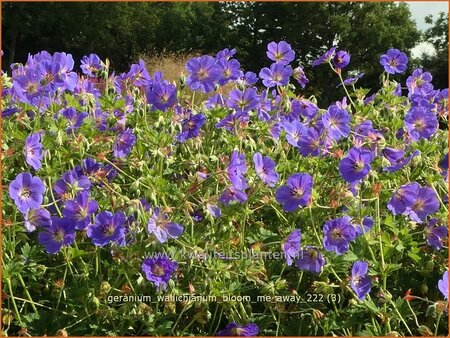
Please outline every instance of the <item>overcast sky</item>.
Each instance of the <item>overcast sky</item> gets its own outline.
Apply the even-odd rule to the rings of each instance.
[[[424,19],[427,15],[432,14],[435,18],[441,12],[445,12],[448,16],[448,1],[422,1],[416,2],[406,1],[410,8],[412,14],[412,18],[416,21],[417,27],[423,31],[431,26],[425,23]],[[424,52],[431,55],[434,51],[432,44],[422,43],[412,49],[412,53],[413,57],[418,57]]]
[[[437,17],[438,13],[443,12],[448,13],[448,2],[446,1],[437,2],[433,1],[428,1],[412,2],[408,1],[406,2],[409,6],[412,14],[412,18],[416,21],[418,29],[424,30],[430,26],[424,22],[424,18],[431,13],[434,17]]]

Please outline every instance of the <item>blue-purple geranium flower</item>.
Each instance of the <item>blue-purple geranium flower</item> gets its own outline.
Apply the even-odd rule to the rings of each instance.
[[[448,271],[445,271],[442,278],[438,282],[438,287],[440,291],[446,300],[449,298],[449,284],[448,275]]]
[[[62,176],[62,178],[56,181],[53,187],[53,189],[57,197],[63,200],[67,200],[72,199],[80,192],[85,191],[90,189],[91,185],[89,178],[83,175],[79,175],[75,170],[70,170],[65,172]]]
[[[295,57],[295,53],[292,49],[291,45],[284,41],[280,41],[279,43],[274,42],[270,42],[267,47],[267,51],[266,53],[269,59],[281,64],[286,65],[293,61]]]
[[[154,208],[152,216],[149,220],[147,226],[147,230],[150,234],[154,234],[158,241],[161,243],[167,242],[169,238],[177,238],[181,236],[184,230],[183,226],[177,223],[170,222],[167,215],[162,212],[159,208]]]
[[[43,208],[38,208],[40,209],[29,209],[24,215],[24,225],[28,232],[32,232],[32,231],[36,230],[37,227],[47,227],[52,225],[50,213],[47,210]]]
[[[342,254],[348,251],[349,247],[349,243],[356,238],[356,234],[355,227],[351,223],[351,218],[348,216],[344,216],[344,217],[333,219],[325,223],[323,230],[324,236],[323,243],[325,250],[329,251],[333,251],[338,254]]]
[[[169,281],[172,275],[177,268],[178,264],[170,259],[164,254],[154,258],[148,258],[143,261],[141,268],[145,275],[147,280],[151,281],[157,289],[165,291]]]
[[[300,248],[301,237],[301,233],[300,229],[296,229],[285,239],[284,240],[281,245],[282,250],[286,259],[286,262],[288,266],[292,265],[293,261],[298,257],[298,253]]]
[[[278,180],[279,180],[279,176],[275,169],[276,165],[275,161],[270,158],[266,156],[262,156],[259,152],[254,154],[253,159],[255,167],[255,171],[258,176],[262,181],[264,183],[271,187],[273,187]]]
[[[404,124],[410,135],[412,139],[416,141],[422,139],[429,139],[437,132],[438,128],[438,123],[437,116],[433,113],[425,108],[419,107],[412,107],[405,117]]]
[[[92,241],[94,245],[99,246],[104,246],[111,242],[115,242],[122,246],[125,245],[125,230],[126,218],[125,214],[121,210],[114,214],[108,211],[101,211],[95,218],[95,224],[90,224],[87,228],[87,235]]]
[[[74,242],[75,238],[75,228],[72,221],[66,218],[51,217],[51,225],[43,228],[43,230],[38,235],[38,240],[40,244],[44,245],[47,252],[53,254],[59,252],[63,246],[69,246]]]
[[[202,114],[198,113],[200,114],[191,115],[187,118],[182,121],[182,131],[181,133],[177,135],[177,140],[182,143],[191,138],[194,138],[200,135],[200,131],[201,127],[205,124],[206,120],[206,117]]]
[[[45,187],[42,181],[39,177],[33,177],[30,173],[26,172],[18,174],[14,180],[9,184],[9,193],[10,197],[14,200],[16,206],[22,213],[26,213],[30,209],[36,209],[40,207],[42,203],[43,199],[43,194],[45,190]]]
[[[322,267],[326,264],[326,260],[317,248],[313,246],[308,245],[303,248],[299,250],[297,258],[295,262],[297,267],[301,270],[308,271],[314,274],[318,274],[322,271]]]
[[[89,191],[83,191],[78,194],[74,200],[69,200],[65,202],[64,208],[62,212],[64,217],[70,220],[74,223],[77,230],[83,230],[90,224],[91,220],[91,216],[96,212],[98,208],[98,204],[95,200],[91,200],[90,197]]]
[[[260,71],[259,76],[262,80],[265,87],[269,88],[277,86],[281,86],[285,85],[289,82],[289,78],[292,74],[292,69],[290,66],[286,66],[281,63],[273,63],[269,68],[265,67]]]
[[[412,204],[406,208],[405,214],[409,216],[411,220],[416,222],[421,223],[425,221],[427,216],[432,214],[438,211],[440,204],[436,193],[434,189],[430,187],[422,187],[417,190],[417,193]]]
[[[338,51],[333,58],[333,64],[336,68],[341,69],[345,68],[349,63],[351,58],[350,54],[345,51],[344,51],[340,50],[342,51]]]
[[[388,202],[387,207],[394,215],[403,214],[408,207],[412,206],[418,194],[420,187],[419,183],[413,182],[401,186],[394,192]]]
[[[214,88],[215,83],[221,78],[222,71],[220,66],[217,66],[216,59],[210,56],[204,55],[206,56],[197,57],[192,59],[187,62],[186,67],[188,72],[188,76],[186,82],[189,87],[194,91],[200,89],[205,93],[211,92]]]
[[[113,150],[114,150],[114,157],[119,158],[123,158],[127,156],[128,156],[131,151],[132,148],[136,142],[136,137],[131,129],[126,129],[126,130],[120,133],[117,138],[115,142]]]
[[[403,73],[407,68],[408,58],[406,54],[397,49],[389,49],[386,54],[381,55],[379,62],[383,66],[385,71],[390,74]]]
[[[227,169],[228,177],[233,185],[237,190],[245,190],[248,186],[246,181],[244,175],[247,171],[245,155],[240,153],[236,150],[234,150],[231,156],[229,165]]]
[[[33,133],[28,135],[25,141],[25,148],[24,150],[26,163],[30,165],[33,169],[38,170],[42,167],[41,161],[43,157],[43,147],[41,141],[41,133]]]
[[[332,47],[323,54],[318,58],[312,62],[312,67],[315,67],[321,64],[329,62],[335,55],[336,51],[336,47]]]
[[[350,285],[360,300],[364,299],[366,295],[370,292],[371,288],[371,278],[367,275],[368,271],[368,264],[363,261],[356,261],[353,265],[352,270],[352,274],[350,282]]]
[[[252,323],[250,323],[246,325],[240,325],[234,322],[227,324],[226,328],[217,332],[217,336],[256,336],[259,332],[259,328],[256,324]]]
[[[367,176],[371,168],[370,165],[374,157],[372,152],[363,148],[359,148],[353,147],[348,151],[347,156],[340,161],[339,166],[339,171],[342,177],[348,182],[352,183],[360,180]]]
[[[226,102],[227,106],[234,109],[239,113],[247,112],[251,110],[255,110],[259,105],[259,96],[254,88],[248,88],[243,91],[236,89],[230,90],[229,97]]]
[[[226,205],[230,204],[230,202],[244,203],[247,199],[247,196],[245,192],[237,189],[233,186],[231,186],[226,188],[219,198],[220,202]]]
[[[276,192],[276,199],[278,203],[282,204],[284,211],[290,212],[296,210],[298,207],[307,205],[311,196],[311,193],[313,185],[313,178],[309,174],[305,173],[297,173],[289,177],[285,186],[278,188]]]
[[[349,135],[350,131],[350,127],[349,123],[350,121],[350,116],[347,110],[339,108],[337,105],[333,105],[328,108],[326,113],[322,117],[322,122],[324,126],[328,133],[328,138],[332,140],[338,140]]]
[[[442,249],[443,245],[443,240],[448,237],[448,227],[446,226],[438,226],[437,221],[437,219],[433,218],[428,223],[424,229],[424,233],[427,240],[428,245],[429,245],[435,249],[438,250]]]

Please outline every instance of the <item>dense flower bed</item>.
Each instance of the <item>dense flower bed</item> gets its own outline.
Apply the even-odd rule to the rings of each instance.
[[[242,71],[234,50],[224,49],[214,57],[206,55],[189,60],[178,84],[168,82],[161,73],[149,74],[142,60],[120,76],[110,72],[109,63],[92,54],[81,59],[81,73],[75,73],[71,54],[40,52],[2,76],[3,89],[2,102],[3,330],[5,334],[92,335],[408,335],[447,334],[448,274],[447,270],[448,168],[448,89],[433,89],[431,73],[416,68],[404,84],[394,81],[398,73],[407,72],[408,56],[394,48],[380,56],[381,84],[379,91],[356,87],[362,75],[351,71],[343,78],[352,56],[334,46],[313,62],[313,67],[329,67],[347,96],[325,109],[317,106],[316,98],[301,96],[309,81],[302,67],[291,67],[296,55],[286,41],[268,43],[268,66],[255,73]]]

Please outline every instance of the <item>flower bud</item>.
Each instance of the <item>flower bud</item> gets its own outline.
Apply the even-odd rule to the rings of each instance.
[[[59,337],[68,337],[68,332],[64,329],[60,329],[56,332],[56,336]]]
[[[111,289],[111,285],[106,281],[105,281],[101,283],[100,289],[100,293],[102,296],[106,296],[109,292]]]
[[[426,317],[434,317],[436,314],[436,304],[431,304],[433,305],[428,306],[426,313]]]
[[[422,336],[433,336],[433,332],[426,326],[424,325],[420,325],[419,327],[419,331]]]
[[[325,315],[324,313],[319,310],[315,309],[313,309],[312,314],[313,319],[316,321],[320,321],[320,319],[322,319]]]

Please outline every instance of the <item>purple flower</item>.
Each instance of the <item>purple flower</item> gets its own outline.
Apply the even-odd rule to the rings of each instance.
[[[217,336],[257,336],[259,332],[259,329],[257,325],[253,323],[250,323],[246,325],[240,325],[234,322],[227,324],[226,328],[217,332]]]
[[[120,133],[117,138],[114,145],[114,156],[117,158],[123,158],[129,155],[131,151],[132,148],[136,142],[136,137],[131,129],[126,129],[126,130]]]
[[[276,86],[281,86],[285,85],[289,82],[289,78],[292,74],[292,68],[289,66],[285,66],[281,63],[273,63],[269,68],[265,67],[260,71],[259,76],[262,80],[263,84],[268,88]]]
[[[425,221],[427,216],[436,212],[439,208],[439,201],[436,193],[433,188],[429,187],[423,187],[419,188],[412,204],[406,208],[405,214],[409,216],[411,220],[416,222],[421,223]]]
[[[258,77],[256,73],[249,71],[245,73],[239,82],[242,83],[243,86],[249,86],[253,85],[258,81]]]
[[[229,205],[231,201],[232,202],[243,203],[247,200],[247,196],[245,192],[237,190],[234,186],[231,186],[226,188],[219,198],[220,202],[226,205]]]
[[[419,151],[415,151],[408,156],[404,158],[404,151],[399,149],[385,147],[382,151],[384,157],[389,161],[391,165],[387,167],[383,167],[383,171],[387,171],[391,173],[395,172],[401,169],[407,165],[412,159],[412,158],[416,156],[420,153]]]
[[[341,69],[345,68],[349,63],[350,61],[350,54],[345,51],[338,51],[335,55],[333,59],[333,63],[336,68]]]
[[[445,226],[437,226],[437,219],[432,218],[424,229],[425,236],[427,240],[428,245],[429,245],[434,248],[434,249],[439,250],[443,247],[443,239],[447,237],[448,235],[448,228]]]
[[[238,89],[234,89],[229,92],[229,97],[226,102],[227,106],[236,110],[236,112],[241,113],[247,112],[251,110],[255,110],[259,105],[259,98],[255,89],[252,88],[242,91]]]
[[[237,190],[245,190],[248,186],[244,177],[244,175],[247,171],[245,156],[244,154],[240,154],[237,150],[234,150],[231,156],[230,162],[227,169],[228,177],[233,185]]]
[[[41,141],[41,133],[34,133],[27,136],[25,143],[25,157],[26,163],[30,165],[33,169],[38,170],[42,167],[41,161],[43,157],[43,147]]]
[[[322,267],[326,264],[326,260],[317,248],[313,246],[308,245],[304,248],[299,250],[297,258],[295,262],[297,267],[301,270],[308,271],[314,274],[318,274],[322,271]]]
[[[90,189],[91,184],[88,177],[80,175],[74,170],[70,170],[65,172],[62,176],[62,178],[56,181],[53,187],[54,192],[55,192],[57,197],[63,200],[66,200],[74,198],[78,192],[84,191]]]
[[[231,50],[228,48],[226,48],[222,50],[218,52],[217,51],[216,57],[217,59],[221,59],[224,58],[228,60],[229,59],[235,55],[236,51],[236,49],[231,49]]]
[[[216,61],[213,57],[205,55],[200,57],[193,58],[187,62],[186,67],[188,72],[188,76],[186,82],[191,89],[195,91],[201,89],[205,93],[211,92],[214,88],[215,82],[219,80],[222,72],[220,67],[217,65]]]
[[[347,110],[341,109],[336,105],[330,106],[325,114],[323,114],[321,120],[328,133],[328,138],[332,140],[338,140],[349,135],[350,131],[350,126],[349,124],[350,120],[350,116]]]
[[[300,247],[301,237],[301,233],[300,229],[296,229],[283,241],[281,247],[286,259],[286,262],[288,266],[292,265],[294,259],[298,258],[298,254]]]
[[[146,278],[154,284],[156,288],[163,291],[167,289],[167,284],[171,278],[172,275],[179,265],[176,262],[171,260],[164,254],[159,256],[155,258],[148,258],[143,261],[142,266],[142,270],[145,274]]]
[[[313,178],[309,174],[305,173],[297,173],[289,177],[285,186],[278,188],[276,192],[276,199],[278,203],[282,204],[284,211],[291,212],[295,210],[300,206],[307,206],[310,197],[313,185]]]
[[[353,265],[352,270],[352,274],[350,283],[351,287],[354,291],[360,300],[364,299],[366,295],[370,292],[371,288],[371,278],[367,275],[368,271],[368,264],[363,261],[356,261]]]
[[[70,220],[74,223],[77,230],[84,230],[89,224],[91,220],[91,216],[97,211],[98,207],[98,203],[94,200],[90,200],[89,191],[83,191],[78,194],[74,200],[70,200],[66,201],[62,213],[64,217]]]
[[[286,132],[286,139],[288,143],[297,148],[300,137],[300,136],[304,134],[306,131],[306,127],[298,120],[294,120],[291,122],[286,121],[281,124]]]
[[[62,111],[62,116],[68,120],[68,127],[66,128],[66,132],[69,133],[81,127],[82,124],[87,114],[86,112],[77,112],[75,108],[71,107],[67,108]]]
[[[94,54],[90,54],[89,56],[84,56],[81,60],[81,65],[80,67],[83,73],[85,74],[89,77],[95,77],[98,73],[98,72],[104,68],[98,55]]]
[[[242,123],[244,123],[248,121],[250,117],[248,113],[246,112],[242,112],[238,113],[233,113],[229,114],[215,125],[216,128],[221,128],[223,127],[229,131],[233,131],[236,128]]]
[[[373,226],[374,222],[374,221],[371,217],[367,217],[367,216],[363,218],[362,224],[357,224],[355,225],[355,229],[356,237],[358,237],[370,231]]]
[[[150,218],[147,226],[147,230],[150,234],[154,234],[158,241],[162,243],[166,242],[169,238],[177,238],[181,236],[184,230],[183,226],[177,223],[170,222],[165,214],[161,212],[159,208],[154,208],[152,217]]]
[[[381,55],[379,62],[383,66],[385,71],[390,74],[403,73],[407,68],[408,58],[406,54],[397,49],[389,49],[386,54]]]
[[[286,65],[293,61],[295,57],[295,53],[292,49],[291,45],[284,41],[280,41],[279,43],[274,42],[270,42],[267,47],[267,51],[266,54],[269,59],[281,64]]]
[[[350,77],[346,78],[343,82],[344,85],[354,85],[358,80],[364,76],[364,73],[360,73],[354,76],[355,77]],[[342,83],[341,83],[336,86],[337,87],[343,86],[342,85]]]
[[[207,211],[208,209],[209,214],[215,218],[217,218],[221,216],[221,209],[216,205],[207,203],[206,205]]]
[[[293,71],[292,77],[293,76],[294,80],[295,78],[302,88],[305,88],[306,86],[309,82],[308,78],[307,78],[303,69],[303,67],[299,66],[300,67],[296,67]]]
[[[182,132],[177,136],[177,140],[180,142],[184,142],[188,139],[193,138],[199,136],[201,127],[205,124],[206,120],[206,117],[202,114],[194,114],[196,115],[191,115],[187,118],[182,121]]]
[[[138,64],[132,64],[129,71],[126,75],[126,77],[130,79],[132,83],[136,86],[146,86],[151,82],[151,78],[147,70],[146,69],[144,61],[140,59]]]
[[[356,232],[354,226],[350,223],[351,219],[349,216],[344,216],[344,217],[331,220],[325,223],[323,230],[324,234],[323,243],[325,250],[329,251],[333,251],[339,255],[345,253],[349,248],[349,243],[356,238]]]
[[[327,51],[322,55],[320,57],[313,61],[312,66],[313,67],[315,67],[321,64],[329,62],[335,55],[336,47],[333,47]]]
[[[357,148],[353,147],[348,151],[347,156],[340,161],[339,166],[339,171],[342,177],[348,182],[355,182],[360,180],[364,178],[369,172],[371,168],[370,164],[374,157],[372,152],[368,150],[361,148]]]
[[[409,95],[415,94],[424,95],[433,90],[433,86],[431,83],[432,79],[432,75],[428,72],[424,72],[419,68],[413,71],[412,75],[407,78],[406,83],[409,91]]]
[[[258,152],[254,154],[253,159],[255,167],[255,171],[256,173],[262,181],[264,183],[271,187],[273,187],[278,180],[279,180],[279,176],[275,169],[276,165],[275,161],[265,155],[264,157]]]
[[[320,153],[320,149],[322,145],[321,136],[318,132],[314,127],[310,127],[305,133],[301,135],[297,143],[299,152],[305,157],[309,155],[314,156],[318,156]]]
[[[36,209],[40,207],[42,203],[43,199],[43,194],[45,190],[45,187],[42,181],[39,177],[33,177],[30,173],[26,172],[18,174],[14,180],[9,184],[9,193],[10,197],[14,200],[16,206],[22,213],[26,213],[30,209]]]
[[[406,115],[404,122],[405,126],[409,133],[412,139],[416,141],[422,139],[430,139],[436,132],[438,128],[438,122],[437,118],[435,114],[421,107],[412,107]]]
[[[221,108],[224,102],[223,103],[223,99],[222,95],[217,93],[209,97],[205,102],[205,107],[210,110],[214,109]]]
[[[118,211],[115,215],[108,211],[101,211],[95,218],[95,224],[90,224],[87,228],[87,235],[92,241],[94,245],[99,246],[104,246],[111,242],[117,242],[121,246],[125,246],[125,230],[126,216],[122,211]]]
[[[420,187],[419,183],[413,182],[401,186],[394,192],[388,202],[387,207],[394,215],[403,214],[408,207],[412,206],[418,194]]]
[[[438,282],[438,287],[440,291],[446,300],[449,298],[449,284],[448,275],[448,271],[445,271],[442,278]]]
[[[159,82],[153,81],[146,89],[146,95],[147,101],[151,106],[152,111],[156,110],[165,111],[170,108],[172,108],[177,102],[177,88],[172,84],[166,82]]]
[[[38,240],[40,244],[44,245],[47,252],[53,254],[58,252],[64,246],[69,246],[74,242],[75,238],[75,229],[72,222],[65,218],[51,217],[51,225],[44,228],[38,235]]]
[[[40,208],[38,209],[28,209],[28,210],[24,215],[24,225],[28,232],[33,232],[38,227],[46,227],[51,226],[52,222],[51,221],[50,213],[45,209],[44,208]]]
[[[235,59],[220,58],[217,62],[217,66],[219,67],[221,74],[221,76],[218,82],[220,85],[224,85],[229,82],[237,80],[240,76],[240,63]]]
[[[298,100],[294,99],[292,102],[291,106],[292,110],[292,113],[298,114],[304,117],[308,120],[311,120],[316,116],[319,109],[316,104],[308,100],[304,99],[300,99]]]

